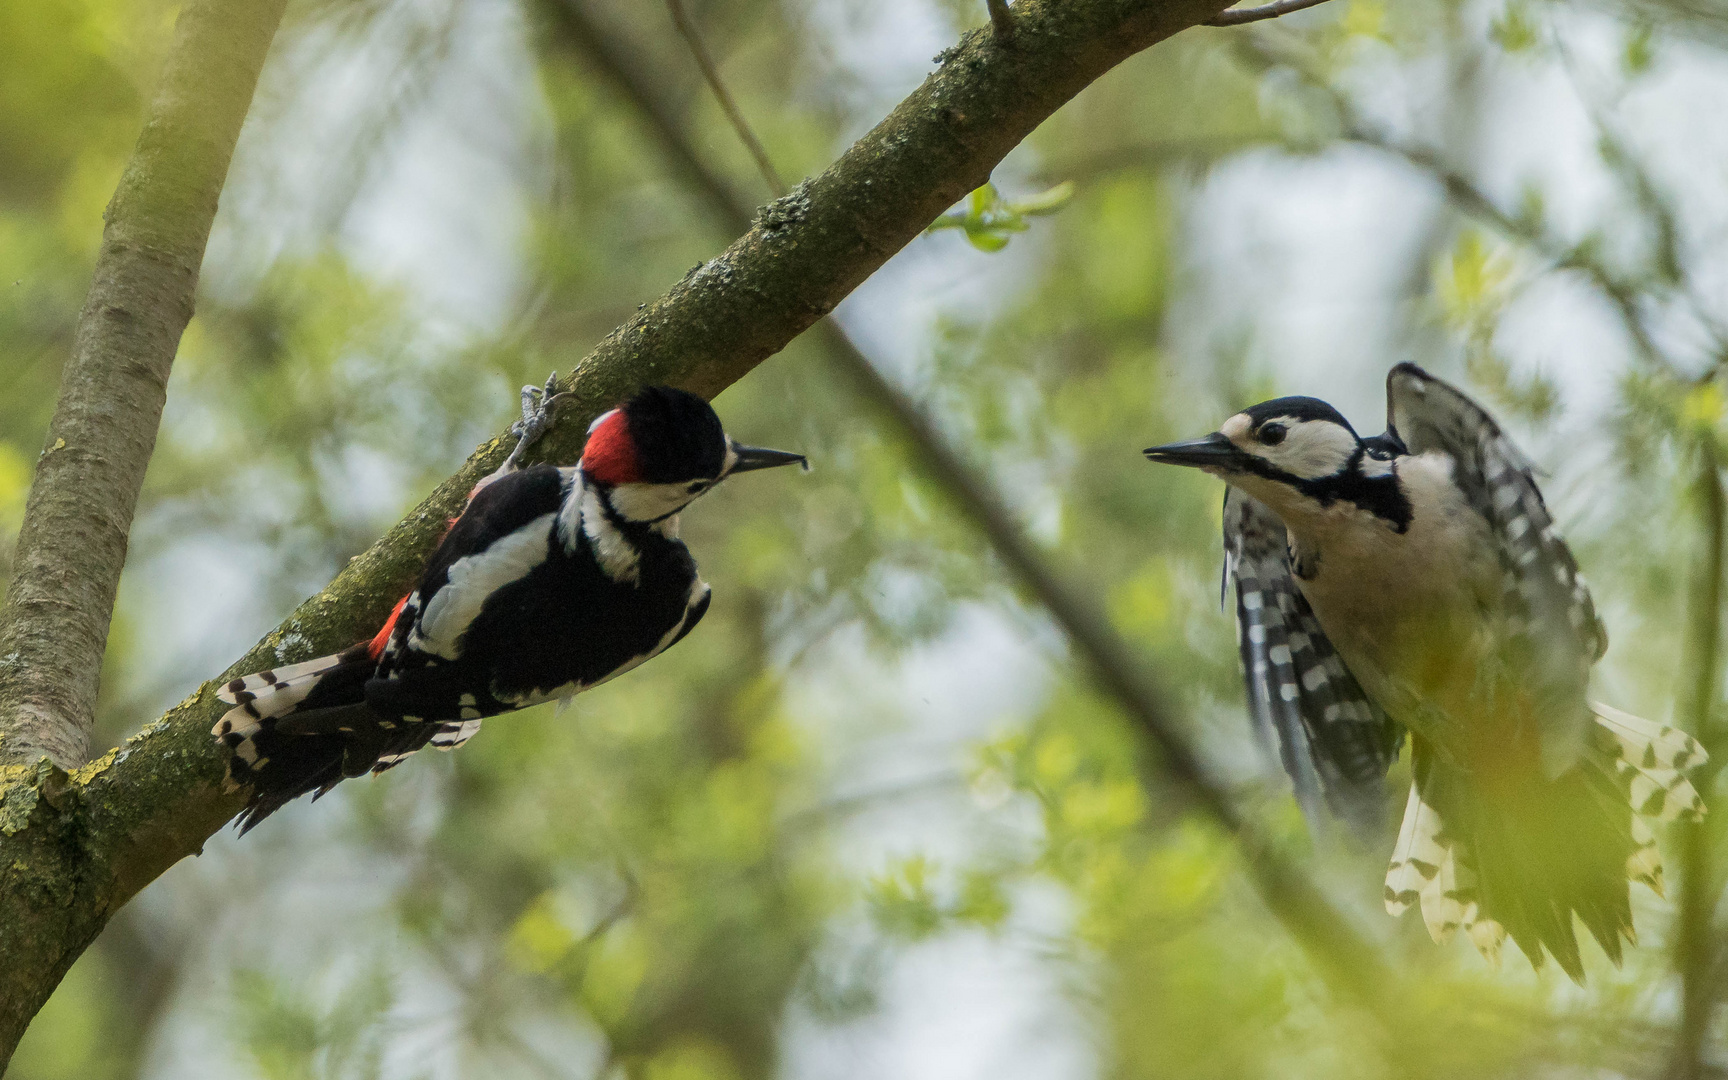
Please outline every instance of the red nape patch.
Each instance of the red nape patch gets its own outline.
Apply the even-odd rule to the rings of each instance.
[[[601,419],[591,431],[581,459],[581,466],[589,475],[602,482],[613,485],[636,482],[641,479],[640,467],[626,417],[623,409],[615,409]]]
[[[396,605],[387,621],[367,646],[368,655],[375,660],[380,658],[390,639],[397,621],[409,596],[405,595]]]

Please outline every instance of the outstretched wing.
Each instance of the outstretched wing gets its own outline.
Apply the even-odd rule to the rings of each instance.
[[[1384,816],[1383,778],[1401,743],[1402,731],[1366,695],[1333,648],[1291,573],[1286,527],[1270,508],[1231,487],[1224,504],[1225,578],[1236,587],[1239,645],[1250,713],[1262,738],[1275,742],[1305,816],[1316,822],[1321,800],[1359,831],[1372,832]]]
[[[1593,723],[1585,695],[1589,667],[1606,649],[1606,635],[1570,550],[1556,530],[1533,477],[1531,465],[1485,410],[1456,388],[1407,363],[1392,368],[1387,381],[1388,421],[1414,455],[1439,450],[1455,459],[1454,479],[1471,505],[1488,524],[1502,573],[1502,607],[1507,639],[1505,653],[1517,686],[1536,697],[1545,769],[1553,776],[1570,766],[1582,750]]]

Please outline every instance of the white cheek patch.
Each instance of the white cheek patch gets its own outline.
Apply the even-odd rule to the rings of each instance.
[[[642,522],[653,521],[677,512],[694,499],[698,493],[689,492],[687,483],[661,484],[631,483],[617,485],[611,489],[609,500],[614,510],[624,519]]]
[[[1251,440],[1247,448],[1279,469],[1298,478],[1312,480],[1335,475],[1343,470],[1358,448],[1358,441],[1350,432],[1336,424],[1324,421],[1301,421],[1291,418],[1278,418],[1267,421],[1285,424],[1288,434],[1277,446],[1267,447]]]

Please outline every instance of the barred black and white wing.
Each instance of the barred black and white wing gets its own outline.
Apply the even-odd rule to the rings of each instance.
[[[1259,734],[1278,745],[1281,761],[1292,780],[1298,802],[1311,823],[1317,821],[1321,801],[1358,831],[1373,832],[1384,815],[1383,776],[1398,752],[1403,733],[1363,691],[1329,641],[1291,573],[1286,527],[1268,507],[1234,488],[1228,488],[1224,508],[1225,578],[1235,583],[1240,652],[1250,713]]]
[[[1556,529],[1535,482],[1531,465],[1487,412],[1459,390],[1411,364],[1399,364],[1388,374],[1388,419],[1413,455],[1440,449],[1456,461],[1454,479],[1473,508],[1487,521],[1502,573],[1502,602],[1508,659],[1520,684],[1536,694],[1540,705],[1543,765],[1554,776],[1576,761],[1594,724],[1584,693],[1590,667],[1604,652],[1608,641],[1574,557]]]

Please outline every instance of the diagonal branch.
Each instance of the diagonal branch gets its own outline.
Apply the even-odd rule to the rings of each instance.
[[[646,382],[672,383],[712,397],[811,325],[950,206],[985,180],[1002,157],[1074,94],[1124,59],[1218,13],[1220,0],[1021,0],[1015,6],[1019,42],[1013,51],[993,47],[986,30],[967,35],[918,89],[823,173],[759,212],[748,232],[600,342],[573,372],[571,405],[538,450],[554,460],[577,457],[587,420]],[[224,763],[208,731],[222,710],[211,681],[117,751],[68,775],[51,767],[0,766],[0,972],[0,1056],[8,1055],[30,1017],[114,910],[180,858],[193,853],[243,805],[220,787]],[[409,584],[475,481],[504,457],[504,439],[482,445],[460,471],[231,668],[228,675],[315,656],[368,636]]]
[[[1327,0],[1277,0],[1277,2],[1251,8],[1232,9],[1225,11],[1205,24],[1209,26],[1224,27],[1240,25],[1272,19],[1319,5]]]
[[[269,46],[285,5],[284,0],[203,0],[189,5],[178,21],[167,64],[137,145],[105,214],[104,236],[19,534],[10,586],[0,616],[0,762],[25,763],[45,754],[64,768],[84,761],[94,720],[99,674],[136,504],[157,435],[171,364],[193,308],[195,288],[220,191]]]

